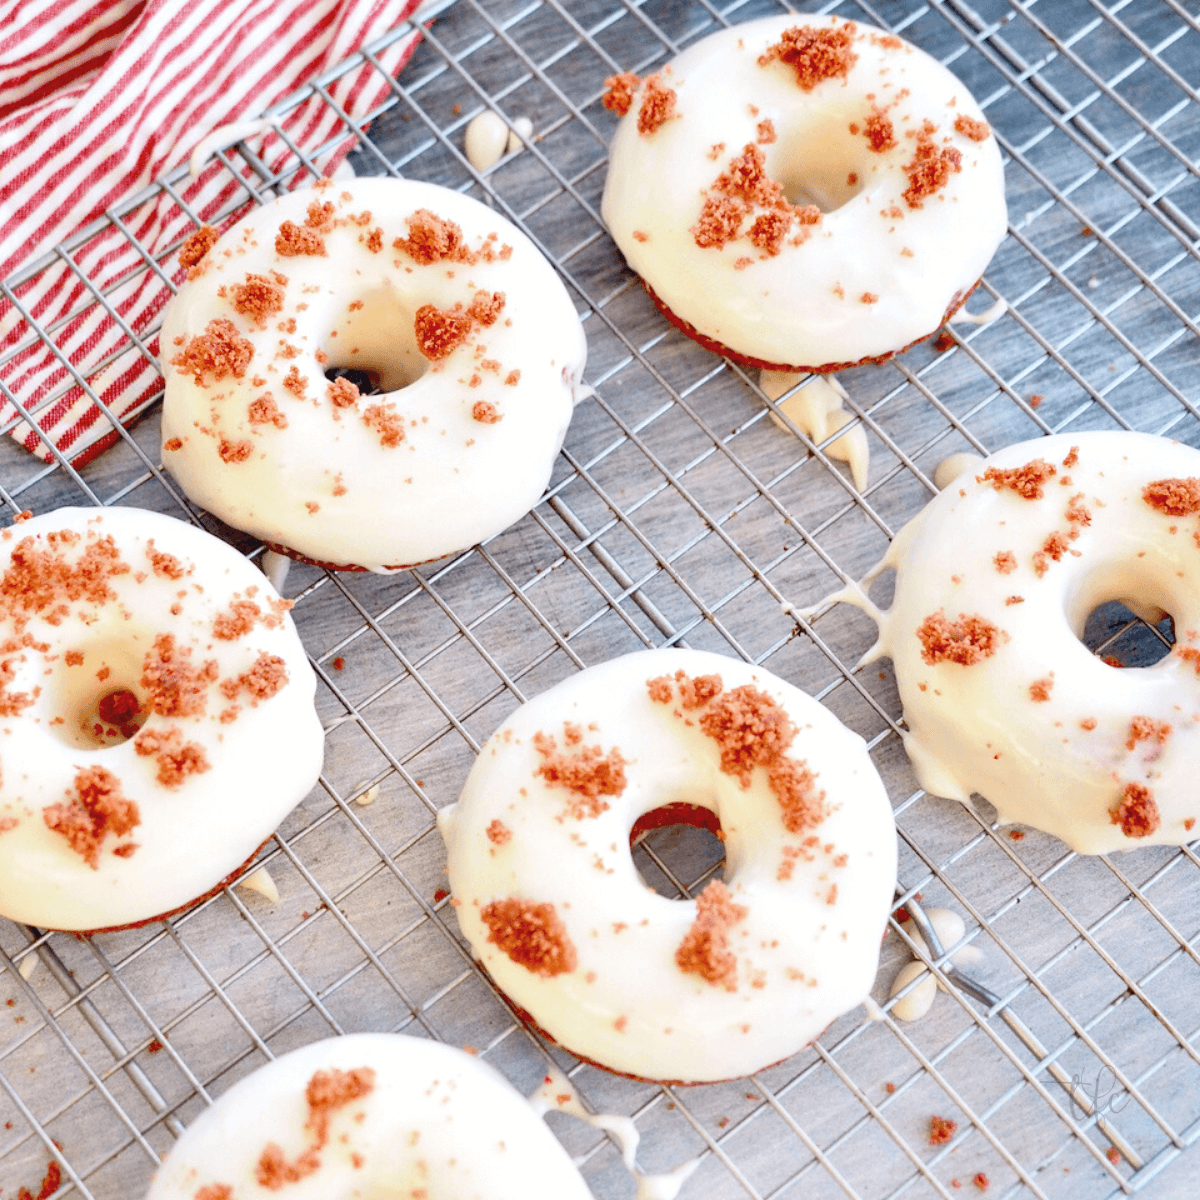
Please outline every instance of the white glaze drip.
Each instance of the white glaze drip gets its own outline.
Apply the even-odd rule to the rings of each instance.
[[[971,452],[960,452],[949,456],[938,463],[933,475],[933,481],[938,490],[944,490],[955,480],[968,472],[976,473],[984,460],[982,456]]]
[[[630,1118],[617,1114],[593,1113],[585,1107],[579,1094],[565,1074],[556,1065],[550,1064],[546,1067],[542,1083],[529,1098],[529,1102],[538,1116],[553,1111],[565,1113],[593,1127],[612,1133],[621,1147],[623,1164],[633,1174],[640,1135],[635,1124]]]
[[[238,886],[262,895],[269,903],[274,904],[279,902],[280,897],[277,885],[266,867],[260,867],[238,881]]]
[[[189,175],[194,178],[198,176],[216,152],[230,147],[248,139],[275,129],[277,125],[276,119],[271,117],[262,117],[218,126],[196,144],[189,157]]]
[[[950,324],[972,324],[978,326],[986,325],[994,321],[1004,314],[1008,309],[1007,301],[1002,298],[998,298],[986,309],[976,314],[972,314],[961,308],[950,317]]]
[[[636,1200],[675,1200],[683,1185],[701,1164],[700,1157],[685,1161],[669,1173],[654,1175],[636,1175]]]
[[[779,403],[780,411],[813,441],[819,443],[857,419],[842,406],[849,397],[835,375],[813,376],[798,392]],[[858,422],[824,449],[830,458],[846,462],[850,467],[855,487],[861,492],[866,489],[870,454],[865,428]],[[770,399],[777,400],[797,384],[802,376],[792,373],[763,370],[760,375],[759,386]],[[773,410],[770,414],[773,424],[782,429],[788,428]]]
[[[262,557],[262,570],[276,591],[282,592],[293,560],[287,556],[271,550],[265,550]]]

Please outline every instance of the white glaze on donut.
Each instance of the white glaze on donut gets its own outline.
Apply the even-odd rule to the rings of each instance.
[[[567,1154],[523,1097],[489,1065],[441,1043],[398,1035],[362,1033],[320,1041],[283,1056],[239,1082],[187,1128],[155,1177],[146,1200],[249,1200],[285,1195],[291,1200],[348,1200],[365,1197],[421,1197],[425,1200],[504,1200],[519,1196],[535,1200],[590,1200],[591,1194]],[[281,1178],[280,1164],[296,1167],[299,1178]],[[326,1103],[314,1107],[309,1098],[324,1095]]]
[[[313,706],[315,679],[286,608],[255,566],[219,539],[172,518],[133,508],[66,508],[0,531],[0,777],[0,913],[16,921],[57,929],[91,930],[136,923],[175,910],[209,891],[239,867],[315,783],[322,762],[322,731]]]
[[[888,355],[933,332],[981,276],[1007,227],[1000,153],[975,101],[959,80],[927,54],[893,36],[831,16],[782,16],[753,21],[711,35],[689,48],[634,91],[618,89],[609,104],[629,109],[614,135],[603,201],[603,217],[626,259],[674,316],[744,361],[787,369],[824,369]],[[760,192],[747,209],[735,238],[715,245],[706,206],[746,196],[716,182],[736,159],[745,161],[748,149],[762,156],[766,177],[781,184],[794,209],[771,207]],[[791,29],[810,37],[844,38],[855,60],[846,73],[821,78],[821,45],[814,47],[806,78],[773,50]],[[650,87],[674,92],[674,115],[658,124],[642,117]],[[774,211],[791,222],[776,250],[770,249],[769,226],[755,223]]]
[[[838,595],[870,612],[880,623],[879,639],[866,659],[891,656],[908,729],[904,742],[923,788],[965,802],[976,792],[995,805],[1001,823],[1019,822],[1056,835],[1082,854],[1191,841],[1200,809],[1195,782],[1200,773],[1200,508],[1187,487],[1167,488],[1158,508],[1144,497],[1148,487],[1164,480],[1191,480],[1200,491],[1200,451],[1171,441],[1139,433],[1089,432],[1043,438],[1006,447],[948,485],[895,539],[881,567],[897,571],[894,603],[881,613],[855,588]],[[1118,669],[1089,652],[1080,639],[1088,615],[1099,603],[1118,599],[1153,621],[1170,612],[1178,640],[1174,652],[1149,667]]]
[[[861,740],[812,698],[762,669],[700,651],[659,650],[632,654],[586,670],[524,705],[487,741],[457,804],[439,814],[460,926],[488,971],[509,997],[567,1049],[618,1072],[656,1080],[709,1081],[745,1075],[794,1053],[865,996],[873,980],[895,877],[895,834],[888,799]],[[718,815],[727,853],[726,880],[708,883],[698,901],[656,896],[639,878],[628,843],[637,819],[669,804],[694,806]],[[756,766],[723,757],[739,735]]]
[[[568,424],[587,353],[582,328],[556,272],[524,235],[492,210],[456,192],[411,180],[363,179],[293,193],[248,215],[203,256],[167,310],[161,340],[166,389],[162,427],[165,464],[192,498],[233,526],[320,563],[384,570],[443,556],[497,533],[529,511],[543,492]],[[328,384],[322,371],[335,367],[369,369],[386,393],[360,396],[352,386]]]

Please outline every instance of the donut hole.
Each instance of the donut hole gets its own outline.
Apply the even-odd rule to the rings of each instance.
[[[326,355],[325,376],[329,379],[346,376],[365,394],[398,391],[416,382],[425,372],[429,364],[418,348],[415,331],[415,311],[403,303],[392,288],[384,286],[369,290],[348,299],[340,319],[336,320],[321,348]]]
[[[832,132],[822,132],[812,129],[800,129],[782,136],[767,164],[768,172],[781,186],[788,201],[795,206],[814,205],[824,213],[834,212],[850,201],[863,190],[869,164],[863,161],[863,139],[850,136],[846,123],[838,122]]]
[[[1087,615],[1080,639],[1087,648],[1111,666],[1123,668],[1152,666],[1170,653],[1175,641],[1173,617],[1163,609],[1139,605],[1137,613],[1120,600],[1109,600],[1096,605]]]
[[[634,864],[644,885],[650,890],[668,898],[680,900],[689,899],[680,889],[688,890],[698,881],[718,873],[726,858],[720,821],[715,812],[705,807],[688,803],[674,802],[641,814],[630,831],[630,848],[635,851]]]
[[[143,665],[141,656],[119,647],[98,646],[70,652],[70,663],[62,657],[53,685],[51,728],[59,739],[72,748],[83,750],[96,750],[120,744],[137,735],[150,713],[140,681]]]

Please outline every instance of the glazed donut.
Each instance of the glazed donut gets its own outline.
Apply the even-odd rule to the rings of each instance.
[[[190,275],[168,307],[160,340],[166,385],[162,422],[163,462],[190,498],[230,524],[280,549],[321,565],[387,571],[448,555],[500,532],[533,508],[546,486],[579,392],[587,345],[574,306],[551,266],[524,235],[491,209],[455,191],[409,180],[361,179],[342,184],[325,180],[254,211],[218,239],[199,230],[180,255]],[[363,394],[370,381],[382,394]]]
[[[565,1150],[523,1097],[492,1067],[442,1043],[395,1034],[361,1033],[320,1041],[288,1053],[241,1080],[199,1116],[175,1144],[153,1180],[146,1200],[250,1200],[286,1194],[289,1200],[350,1200],[362,1197],[421,1197],[425,1200],[509,1200],[520,1195],[535,1200],[591,1200],[591,1194]]]
[[[172,913],[218,888],[245,863],[316,781],[322,763],[322,730],[314,708],[315,679],[287,609],[256,567],[221,540],[172,518],[133,508],[64,508],[0,531],[0,916],[48,929],[94,931],[140,923]]]
[[[879,623],[879,639],[864,662],[885,654],[892,658],[907,729],[903,741],[923,789],[965,803],[974,791],[995,805],[1000,823],[1019,822],[1055,835],[1080,853],[1102,853],[1144,845],[1185,843],[1193,837],[1200,806],[1195,787],[1200,760],[1200,451],[1141,433],[1088,432],[1047,437],[1006,447],[948,485],[898,536],[864,586],[883,568],[896,568],[895,593],[890,609],[879,611],[857,587],[836,594],[866,609]],[[1173,652],[1152,666],[1116,670],[1080,641],[1089,612],[1109,600],[1119,600],[1154,623],[1171,613],[1178,638]]]
[[[612,143],[602,211],[612,237],[665,316],[701,344],[745,364],[785,371],[830,371],[865,361],[881,361],[935,331],[973,290],[1006,230],[1003,171],[996,139],[963,83],[930,56],[890,34],[832,16],[787,15],[748,22],[705,37],[644,81],[631,74],[610,78],[605,104],[623,114]]]
[[[705,651],[657,650],[635,653],[585,670],[524,705],[485,744],[457,804],[439,812],[439,826],[448,847],[449,879],[461,929],[497,985],[533,1022],[572,1053],[618,1073],[655,1081],[700,1082],[743,1076],[792,1055],[865,997],[872,983],[895,881],[896,843],[890,804],[861,739],[809,696],[763,670]],[[655,894],[640,878],[630,852],[631,832],[668,822],[717,826],[726,848],[726,879],[710,881],[696,899],[678,900]]]

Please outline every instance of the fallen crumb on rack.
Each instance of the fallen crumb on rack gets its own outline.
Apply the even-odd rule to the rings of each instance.
[[[930,1130],[929,1141],[931,1145],[940,1145],[949,1142],[957,1130],[957,1123],[953,1119],[945,1118],[933,1114],[930,1119]]]

